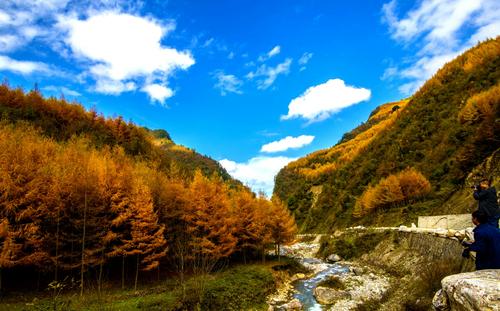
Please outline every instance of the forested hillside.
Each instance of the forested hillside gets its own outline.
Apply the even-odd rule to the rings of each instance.
[[[287,165],[277,175],[274,193],[282,199],[295,216],[302,231],[329,231],[335,228],[361,224],[378,224],[397,225],[416,220],[416,215],[437,214],[444,212],[466,212],[469,204],[457,204],[454,208],[445,203],[456,193],[461,192],[474,178],[493,177],[489,171],[475,171],[475,175],[466,180],[468,174],[500,148],[500,37],[478,44],[443,67],[412,96],[403,102],[385,104],[375,110],[367,122],[345,135],[337,145],[325,150],[318,151]]]
[[[137,126],[120,118],[106,119],[93,111],[86,111],[79,105],[52,98],[45,99],[35,90],[26,94],[2,84],[0,93],[0,290],[46,288],[50,281],[74,280],[82,293],[90,286],[100,292],[102,285],[112,282],[136,287],[142,276],[159,278],[162,270],[184,279],[185,274],[206,274],[225,263],[262,257],[268,248],[278,247],[293,238],[296,224],[290,214],[278,199],[271,200],[256,196],[250,190],[231,178],[216,162],[172,142],[167,132],[161,130],[151,131]]]
[[[192,177],[196,169],[200,169],[206,176],[216,173],[226,180],[231,180],[230,175],[221,167],[219,163],[190,149],[174,143],[166,130],[151,130],[136,125],[131,122],[124,121],[122,117],[106,118],[93,109],[87,112],[79,103],[68,103],[65,99],[49,98],[45,99],[36,88],[26,94],[20,89],[12,89],[5,83],[0,86],[0,116],[2,120],[10,122],[26,121],[41,130],[42,134],[60,142],[66,141],[75,136],[88,138],[91,144],[97,148],[118,146],[122,147],[125,153],[138,159],[157,163],[160,170],[167,172],[174,166],[187,177]],[[234,179],[232,183],[239,184]]]

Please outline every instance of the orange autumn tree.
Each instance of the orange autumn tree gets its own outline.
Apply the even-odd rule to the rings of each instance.
[[[43,140],[40,144],[33,136],[35,131],[27,127],[21,131],[17,131],[11,126],[0,123],[0,222],[2,226],[2,235],[0,239],[0,280],[1,278],[1,269],[13,267],[33,266],[42,269],[49,263],[49,255],[44,246],[45,235],[41,227],[44,215],[44,199],[49,193],[49,185],[45,168],[50,160],[50,154],[56,152],[57,147],[48,140]]]
[[[391,175],[379,181],[377,185],[368,187],[358,199],[355,205],[353,216],[360,217],[374,210],[381,208],[389,208],[402,203],[408,204],[427,195],[431,190],[430,182],[419,172],[413,168],[408,168],[394,175]]]
[[[244,264],[247,260],[247,253],[258,250],[262,243],[262,240],[266,238],[262,224],[263,225],[266,219],[260,212],[260,205],[258,201],[251,192],[246,189],[238,189],[232,192],[232,216],[235,220],[235,226],[234,235],[238,242],[236,249],[243,257]]]
[[[297,227],[294,219],[290,212],[278,197],[273,197],[270,203],[269,215],[271,234],[271,238],[275,244],[276,252],[278,256],[279,261],[281,257],[281,246],[286,244],[292,242],[297,232]]]
[[[138,175],[134,175],[133,184],[129,205],[117,207],[117,213],[118,217],[114,220],[114,227],[123,231],[118,242],[110,256],[120,255],[123,257],[131,256],[135,257],[136,265],[134,288],[136,291],[137,285],[140,266],[142,266],[141,270],[148,271],[158,267],[160,259],[165,256],[167,248],[165,239],[163,235],[164,227],[158,223],[158,217],[154,210],[151,196],[149,190]]]
[[[196,171],[192,182],[189,187],[189,200],[187,208],[186,219],[188,226],[188,232],[191,236],[192,240],[192,248],[194,257],[193,266],[194,270],[203,274],[211,272],[220,259],[226,258],[234,252],[237,244],[237,240],[234,236],[234,220],[231,216],[227,185],[222,180],[219,176],[205,177],[199,170]]]

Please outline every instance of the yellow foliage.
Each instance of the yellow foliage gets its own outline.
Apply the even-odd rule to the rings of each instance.
[[[399,113],[393,111],[394,106],[399,106],[399,111],[405,108],[408,103],[408,99],[398,102],[385,104],[379,107],[377,113],[370,117],[369,121],[380,121],[368,129],[362,132],[349,141],[337,145],[331,148],[317,151],[303,158],[288,164],[287,168],[292,169],[298,169],[298,172],[309,178],[314,178],[321,175],[338,169],[350,162],[358,155],[365,150],[370,143],[383,131],[391,127],[396,120]]]
[[[474,123],[481,120],[488,118],[493,117],[496,111],[500,109],[500,82],[488,89],[469,98],[459,114],[459,118],[460,122],[465,123],[469,122]]]
[[[373,210],[384,207],[389,207],[406,202],[407,203],[426,195],[431,191],[431,186],[428,180],[419,172],[413,168],[408,168],[396,174],[388,176],[387,178],[383,179],[375,186],[369,186],[356,202],[353,214],[354,217],[360,217],[368,213]]]
[[[481,65],[485,60],[490,59],[497,57],[500,53],[500,43],[497,36],[497,40],[493,40],[490,44],[481,46],[477,48],[473,48],[464,54],[465,60],[464,59],[463,69],[466,71],[471,71],[476,67]]]

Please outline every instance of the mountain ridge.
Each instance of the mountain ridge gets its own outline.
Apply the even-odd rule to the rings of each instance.
[[[411,97],[403,101],[403,107],[397,108],[390,123],[387,118],[377,123],[372,118],[395,104],[389,103],[378,107],[367,121],[345,135],[338,144],[330,148],[314,152],[286,166],[277,174],[274,194],[283,200],[294,214],[303,231],[327,231],[358,224],[374,225],[379,224],[396,225],[413,221],[421,214],[433,214],[442,212],[446,201],[464,187],[469,173],[499,149],[500,126],[499,120],[500,36],[478,44],[444,66]],[[416,169],[431,182],[432,192],[412,204],[391,205],[369,213],[363,217],[355,217],[354,208],[356,202],[366,190],[378,184],[381,180],[404,170],[410,167]],[[466,208],[462,205],[451,212],[464,212]],[[361,139],[372,132],[370,139]],[[358,150],[350,156],[351,150]],[[360,140],[361,144],[355,144],[356,140]]]

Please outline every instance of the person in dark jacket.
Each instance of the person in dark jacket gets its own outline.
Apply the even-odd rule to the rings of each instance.
[[[476,252],[476,258],[475,262],[476,266],[476,270],[491,269],[500,269],[500,230],[486,222],[488,219],[486,215],[478,211],[472,212],[472,221],[477,226],[473,229],[474,235],[474,243],[465,242],[461,243],[466,247],[462,255],[468,258],[470,250]]]
[[[498,228],[499,226],[500,210],[498,204],[496,190],[494,187],[490,187],[490,181],[484,178],[478,186],[475,186],[473,196],[478,202],[478,211],[486,215],[488,219],[488,223]]]

